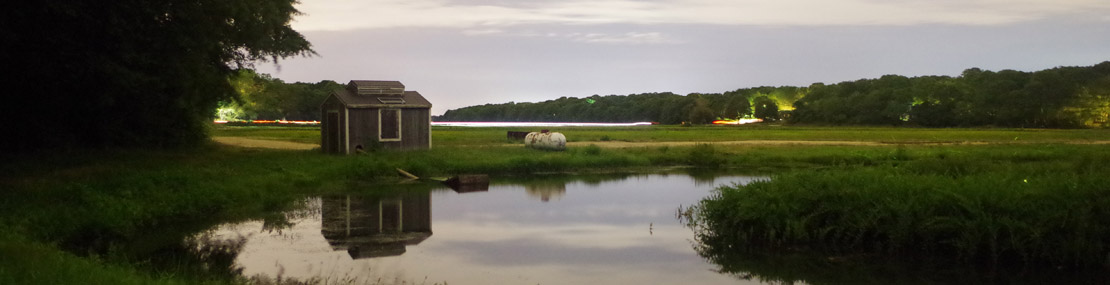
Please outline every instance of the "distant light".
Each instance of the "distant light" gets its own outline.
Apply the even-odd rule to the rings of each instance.
[[[229,122],[225,120],[224,120],[215,120],[214,123],[219,124],[225,124]]]
[[[589,127],[610,127],[633,126],[639,126],[652,125],[651,122],[617,123],[590,123],[568,122],[432,122],[431,125],[436,126],[448,126],[471,127],[574,127],[578,126]]]
[[[737,125],[760,122],[764,121],[761,119],[739,119],[735,120],[718,120],[711,122],[714,124]]]

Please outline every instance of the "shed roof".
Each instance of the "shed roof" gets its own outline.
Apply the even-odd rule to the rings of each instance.
[[[349,108],[374,108],[387,107],[410,108],[429,108],[433,105],[419,93],[415,91],[406,91],[400,96],[401,102],[397,102],[397,95],[359,95],[353,94],[349,89],[338,89],[333,94]]]
[[[394,95],[401,95],[404,91],[405,87],[401,82],[397,81],[362,80],[353,80],[348,83],[350,91],[360,95],[381,95],[385,94]]]
[[[364,87],[387,88],[403,88],[405,87],[401,82],[397,81],[391,81],[369,80],[351,80],[350,83],[355,85],[359,87]]]

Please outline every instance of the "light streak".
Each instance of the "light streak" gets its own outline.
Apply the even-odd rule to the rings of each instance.
[[[618,123],[593,123],[571,122],[432,122],[431,125],[436,126],[449,126],[472,127],[576,127],[580,126],[585,127],[612,127],[635,126],[642,126],[651,125],[654,123],[648,122]]]

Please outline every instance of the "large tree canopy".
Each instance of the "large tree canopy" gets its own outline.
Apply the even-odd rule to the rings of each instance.
[[[0,58],[9,71],[4,80],[9,82],[2,109],[5,131],[4,150],[11,151],[48,148],[99,147],[170,147],[191,145],[204,140],[206,124],[219,101],[233,98],[235,93],[228,80],[236,68],[258,61],[276,61],[282,58],[313,54],[308,42],[288,25],[292,16],[298,14],[293,0],[59,0],[55,1],[17,1],[7,4],[0,27],[0,36],[8,50]]]

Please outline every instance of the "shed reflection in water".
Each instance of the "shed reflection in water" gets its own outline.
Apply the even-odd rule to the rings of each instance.
[[[432,235],[431,220],[431,206],[429,193],[425,192],[386,198],[381,197],[339,196],[321,198],[321,233],[334,250],[346,250],[352,259],[401,255],[405,252],[406,246],[418,244]]]
[[[245,276],[259,275],[300,279],[349,280],[372,283],[376,280],[399,283],[427,280],[428,284],[445,281],[454,284],[715,284],[756,283],[713,271],[716,266],[699,257],[691,246],[693,233],[675,220],[675,209],[682,205],[691,205],[710,194],[712,187],[735,183],[744,183],[763,178],[740,176],[721,176],[697,181],[685,174],[608,174],[571,176],[559,175],[500,178],[480,192],[452,190],[437,184],[396,185],[389,195],[380,190],[353,189],[370,195],[334,196],[308,199],[305,211],[308,215],[288,214],[289,223],[270,223],[290,227],[276,231],[257,231],[263,226],[261,221],[222,225],[216,234],[223,237],[247,236],[248,240],[236,261]]]

